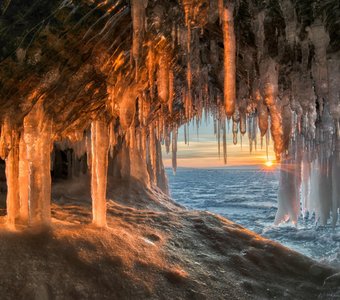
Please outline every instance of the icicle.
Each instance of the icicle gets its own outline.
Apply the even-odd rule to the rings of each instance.
[[[257,49],[257,62],[259,63],[261,60],[264,53],[264,45],[265,37],[264,26],[265,12],[266,11],[262,10],[257,15],[254,21],[253,27],[254,27],[255,38]]]
[[[297,197],[298,193],[299,186],[297,186],[294,162],[291,161],[291,159],[283,159],[281,164],[280,179],[279,191],[278,198],[278,210],[274,222],[276,225],[282,222],[287,222],[289,219],[293,224],[297,224],[300,208],[300,199]]]
[[[330,211],[332,206],[332,191],[331,182],[332,178],[330,173],[329,170],[329,160],[327,159],[321,159],[320,162],[319,186],[318,205],[318,211],[319,221],[321,225],[326,225],[330,215]]]
[[[156,59],[154,47],[153,43],[150,41],[148,44],[148,51],[146,59],[146,65],[148,73],[148,82],[150,89],[150,94],[152,100],[154,97],[154,91],[155,73]]]
[[[239,124],[240,118],[239,110],[237,109],[236,109],[233,115],[233,125],[232,129],[233,135],[233,144],[236,145],[237,143],[238,128]]]
[[[267,130],[266,137],[266,152],[267,162],[269,159],[269,147],[270,135],[269,130]]]
[[[119,106],[119,113],[120,123],[123,130],[127,130],[131,125],[134,121],[136,113],[136,100],[138,96],[138,89],[136,85],[132,86],[130,86],[125,90],[120,103]]]
[[[193,5],[193,0],[182,0],[185,16],[185,22],[186,26],[188,26],[191,20],[191,17]]]
[[[310,34],[308,35],[314,46],[315,55],[315,59],[312,65],[312,73],[313,75],[316,93],[319,99],[323,98],[326,99],[328,92],[328,81],[327,58],[327,48],[329,44],[330,40],[329,35],[324,26],[320,20],[315,20],[314,24],[311,25],[311,27],[305,30]]]
[[[263,94],[265,103],[269,109],[271,120],[271,132],[274,142],[274,148],[276,155],[277,160],[280,160],[280,156],[283,150],[283,133],[282,128],[281,109],[277,100],[278,88],[278,72],[277,67],[275,61],[270,58],[265,59],[267,60],[262,61],[260,68],[261,84],[263,88]]]
[[[222,121],[218,120],[217,128],[217,132],[218,148],[218,155],[220,159],[221,150],[220,141],[221,126],[221,122]]]
[[[336,224],[338,219],[338,214],[340,207],[340,187],[339,183],[340,173],[340,137],[336,137],[335,142],[335,150],[332,157],[332,223],[334,228]],[[339,135],[340,131],[339,124],[339,120],[337,123],[337,127],[336,134]]]
[[[157,82],[158,94],[159,98],[162,103],[168,103],[169,97],[169,85],[170,81],[169,76],[169,60],[166,53],[162,54],[161,55],[158,64]]]
[[[168,108],[171,115],[173,112],[173,103],[175,90],[174,89],[174,74],[172,68],[169,73],[169,95]]]
[[[227,164],[227,141],[226,126],[226,122],[224,118],[223,119],[222,123],[223,139],[223,152],[224,164]]]
[[[252,135],[253,123],[252,125],[253,117],[251,114],[248,118],[248,132],[249,148],[249,152],[252,153],[252,143],[253,145]]]
[[[243,136],[246,132],[246,127],[247,129],[246,122],[247,118],[246,117],[246,113],[242,111],[241,113],[240,111],[240,131]]]
[[[85,141],[86,155],[87,160],[86,165],[87,163],[88,170],[91,170],[92,166],[92,153],[91,140],[90,131],[86,131],[85,137]]]
[[[177,39],[177,27],[175,22],[173,22],[172,25],[171,36],[172,44],[172,48],[174,49],[176,45]]]
[[[176,124],[173,128],[172,133],[172,165],[173,173],[176,174],[177,168],[177,140],[178,130]]]
[[[151,164],[152,174],[152,179],[155,185],[156,184],[157,186],[157,162],[156,145],[156,141],[154,124],[151,124],[149,128],[149,147]]]
[[[109,128],[109,137],[110,153],[110,157],[113,158],[114,147],[116,146],[117,142],[117,138],[115,130],[115,126],[116,120],[114,120],[110,123]]]
[[[310,195],[310,185],[311,169],[311,165],[309,161],[308,160],[307,155],[305,152],[303,157],[302,164],[302,170],[301,174],[302,178],[301,191],[301,196],[302,210],[304,215],[306,215],[308,211],[308,203]]]
[[[268,129],[268,110],[266,105],[264,104],[262,98],[257,105],[258,117],[259,127],[261,135],[261,141],[262,139],[262,138],[266,133]]]
[[[136,80],[138,76],[138,64],[140,53],[140,49],[142,45],[145,21],[145,9],[147,5],[147,1],[143,0],[131,0],[131,11],[132,21],[133,33],[132,52],[132,56],[135,62],[136,74]]]
[[[338,56],[334,55],[335,56],[331,56],[328,60],[328,99],[330,106],[330,111],[334,119],[339,121],[340,119],[340,89],[339,78],[340,62],[340,58],[338,54]]]
[[[4,122],[1,127],[0,146],[0,156],[3,160],[4,159],[7,157],[11,147],[11,136],[12,130],[10,124],[10,122],[8,118],[5,118]]]
[[[233,11],[234,7],[232,3],[228,3],[228,7],[224,7],[223,11],[222,26],[223,33],[224,53],[224,99],[226,114],[229,118],[232,116],[235,110],[236,88],[236,40],[234,30],[234,24]]]
[[[147,136],[147,129],[146,127],[142,127],[141,131],[141,135],[142,151],[141,150],[142,159],[146,162],[147,160],[147,141],[148,143]]]
[[[297,23],[295,9],[294,4],[290,1],[292,0],[284,0],[280,2],[281,7],[281,11],[282,10],[285,22],[285,27],[286,39],[291,47],[295,44],[296,39],[297,27]]]
[[[106,192],[107,182],[108,160],[109,139],[108,128],[105,119],[99,119],[91,122],[91,148],[92,152],[91,175],[91,191],[92,203],[93,223],[97,226],[101,227],[106,226]]]
[[[224,0],[218,0],[218,11],[220,24],[224,23],[223,22],[224,5]]]

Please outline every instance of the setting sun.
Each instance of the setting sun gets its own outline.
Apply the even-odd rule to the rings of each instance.
[[[265,164],[266,167],[272,167],[273,166],[273,162],[271,161],[266,161]]]

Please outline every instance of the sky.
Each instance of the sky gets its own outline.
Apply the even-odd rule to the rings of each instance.
[[[227,165],[224,164],[222,150],[222,140],[221,143],[221,159],[218,155],[218,144],[216,136],[214,135],[213,122],[212,116],[207,121],[203,121],[199,128],[197,134],[197,128],[193,121],[189,126],[189,144],[185,144],[184,139],[184,125],[179,129],[177,159],[177,163],[178,167],[203,168],[233,167],[238,166],[263,166],[266,161],[267,163],[267,156],[265,146],[261,150],[260,134],[258,134],[257,145],[257,150],[253,149],[252,153],[250,153],[247,132],[242,139],[242,147],[240,141],[240,133],[238,136],[238,144],[234,145],[232,140],[231,125],[227,126]],[[169,154],[166,153],[164,145],[163,147],[163,160],[165,167],[171,167],[171,148]],[[275,157],[273,149],[272,141],[270,141],[269,148],[269,161],[274,161]],[[230,130],[228,131],[229,126]]]

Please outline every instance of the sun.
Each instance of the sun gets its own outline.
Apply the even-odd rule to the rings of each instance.
[[[267,167],[272,167],[273,166],[273,162],[268,160],[269,161],[267,161],[263,164]]]

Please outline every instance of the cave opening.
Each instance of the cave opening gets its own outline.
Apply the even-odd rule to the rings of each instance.
[[[179,128],[176,157],[177,161],[175,173],[171,164],[171,156],[163,146],[163,159],[169,181],[169,189],[171,197],[179,203],[190,209],[208,211],[221,215],[261,235],[277,241],[288,247],[315,259],[326,261],[335,264],[339,264],[338,242],[339,221],[337,217],[338,210],[332,210],[331,200],[324,200],[332,198],[332,185],[338,186],[338,177],[332,179],[332,156],[330,160],[330,169],[321,171],[322,177],[326,177],[326,190],[321,193],[317,189],[309,190],[311,184],[319,188],[317,179],[302,178],[308,183],[297,183],[297,193],[294,197],[290,194],[291,203],[286,205],[286,220],[277,222],[280,217],[280,194],[284,188],[282,180],[287,180],[286,174],[282,173],[281,169],[294,175],[294,181],[303,170],[296,171],[289,162],[276,163],[272,138],[264,141],[258,129],[255,138],[250,134],[237,133],[236,139],[243,140],[242,146],[234,144],[235,136],[231,125],[227,123],[227,135],[226,142],[228,150],[228,161],[226,165],[218,141],[219,136],[214,127],[214,120],[211,116],[199,123],[192,122]],[[289,218],[289,209],[296,210],[296,220]],[[328,207],[321,210],[321,202],[328,203]],[[311,201],[316,201],[312,209],[307,203]],[[291,188],[294,183],[289,182]],[[327,217],[321,215],[325,213]]]

